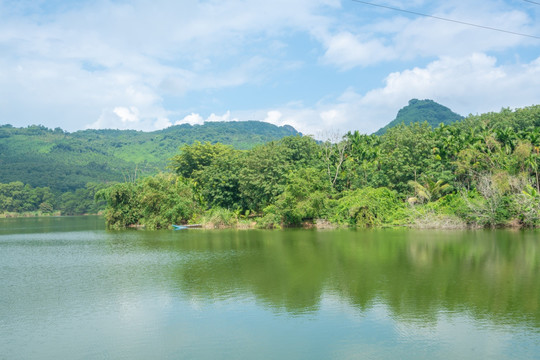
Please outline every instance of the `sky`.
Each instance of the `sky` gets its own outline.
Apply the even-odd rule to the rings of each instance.
[[[232,121],[261,120],[281,126],[287,124],[306,134],[321,138],[356,130],[371,134],[394,119],[398,111],[413,98],[435,100],[463,116],[540,104],[540,1],[512,0],[467,0],[425,1],[371,0],[373,4],[409,11],[403,12],[350,0],[175,0],[105,0],[85,1],[0,0],[0,123],[23,127],[35,124],[72,131],[93,128],[131,129],[152,131],[183,123],[201,124],[207,121]],[[532,36],[521,36],[409,13],[414,12]]]

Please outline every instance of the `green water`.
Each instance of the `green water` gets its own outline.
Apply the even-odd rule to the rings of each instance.
[[[106,231],[102,219],[94,217],[76,218],[18,219],[0,219],[0,359],[405,359],[540,359],[540,231],[463,231],[357,230],[321,231],[299,230],[277,231],[208,231],[197,229],[178,231]]]

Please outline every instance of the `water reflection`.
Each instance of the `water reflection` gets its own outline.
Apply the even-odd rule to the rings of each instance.
[[[100,216],[91,215],[89,216],[64,216],[28,217],[6,218],[0,218],[0,236],[12,234],[26,234],[47,233],[51,233],[69,231],[79,231],[91,229],[105,229],[104,219]]]
[[[232,297],[253,296],[265,306],[293,314],[301,314],[318,311],[323,294],[333,294],[363,312],[376,304],[386,304],[390,310],[391,315],[402,320],[436,323],[439,312],[458,313],[465,312],[476,318],[507,324],[521,322],[537,328],[540,326],[540,251],[536,232],[493,231],[433,232],[390,230],[374,231],[337,231],[327,232],[305,231],[223,231],[217,232],[193,231],[180,234],[144,233],[144,247],[188,254],[165,274],[171,286],[177,286],[185,297],[208,301],[222,300]]]
[[[0,237],[0,346],[6,358],[73,358],[75,353],[81,358],[246,358],[307,358],[311,359],[348,358],[494,358],[505,359],[537,357],[540,347],[539,328],[540,259],[538,233],[505,231],[445,232],[396,230],[319,232],[299,230],[283,231],[105,231],[87,218],[68,220],[60,230],[54,222],[49,231],[28,234],[4,232]]]

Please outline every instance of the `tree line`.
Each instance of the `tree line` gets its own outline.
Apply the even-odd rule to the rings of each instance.
[[[175,223],[200,222],[226,226],[254,222],[260,227],[280,227],[318,224],[360,226],[383,226],[412,225],[422,227],[490,227],[509,226],[534,227],[540,225],[540,188],[538,167],[540,159],[540,105],[515,110],[503,109],[499,112],[470,116],[458,122],[433,128],[426,123],[416,123],[392,127],[382,136],[350,132],[341,138],[319,142],[308,136],[291,136],[246,150],[237,150],[227,145],[195,142],[191,145],[183,145],[170,162],[170,171],[131,182],[120,183],[98,192],[98,198],[107,201],[106,219],[109,226],[115,228],[137,225],[144,225],[150,228],[163,228]]]
[[[298,134],[294,128],[285,126],[279,127],[264,122],[250,121],[248,122],[212,122],[202,125],[183,124],[152,132],[146,132],[131,130],[94,130],[90,129],[69,133],[59,128],[51,129],[36,125],[20,128],[9,125],[0,125],[0,183],[9,183],[19,181],[34,187],[50,187],[53,192],[73,192],[85,187],[87,183],[100,182],[124,181],[135,176],[153,175],[165,169],[169,158],[175,155],[180,145],[193,143],[197,139],[201,141],[219,142],[233,145],[238,149],[248,149],[260,144],[286,136]]]
[[[110,186],[110,184],[98,183],[89,183],[83,188],[62,193],[53,191],[48,187],[34,187],[19,181],[7,183],[0,183],[0,216],[13,216],[22,214],[41,215],[69,215],[96,214],[105,209],[105,201],[95,201],[95,194],[99,191]]]

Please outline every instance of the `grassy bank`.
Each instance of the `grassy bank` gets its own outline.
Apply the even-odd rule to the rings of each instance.
[[[20,213],[14,212],[8,212],[0,213],[0,218],[11,218],[30,217],[46,217],[57,216],[61,216],[61,211],[51,212],[31,211],[33,212],[24,212]]]

